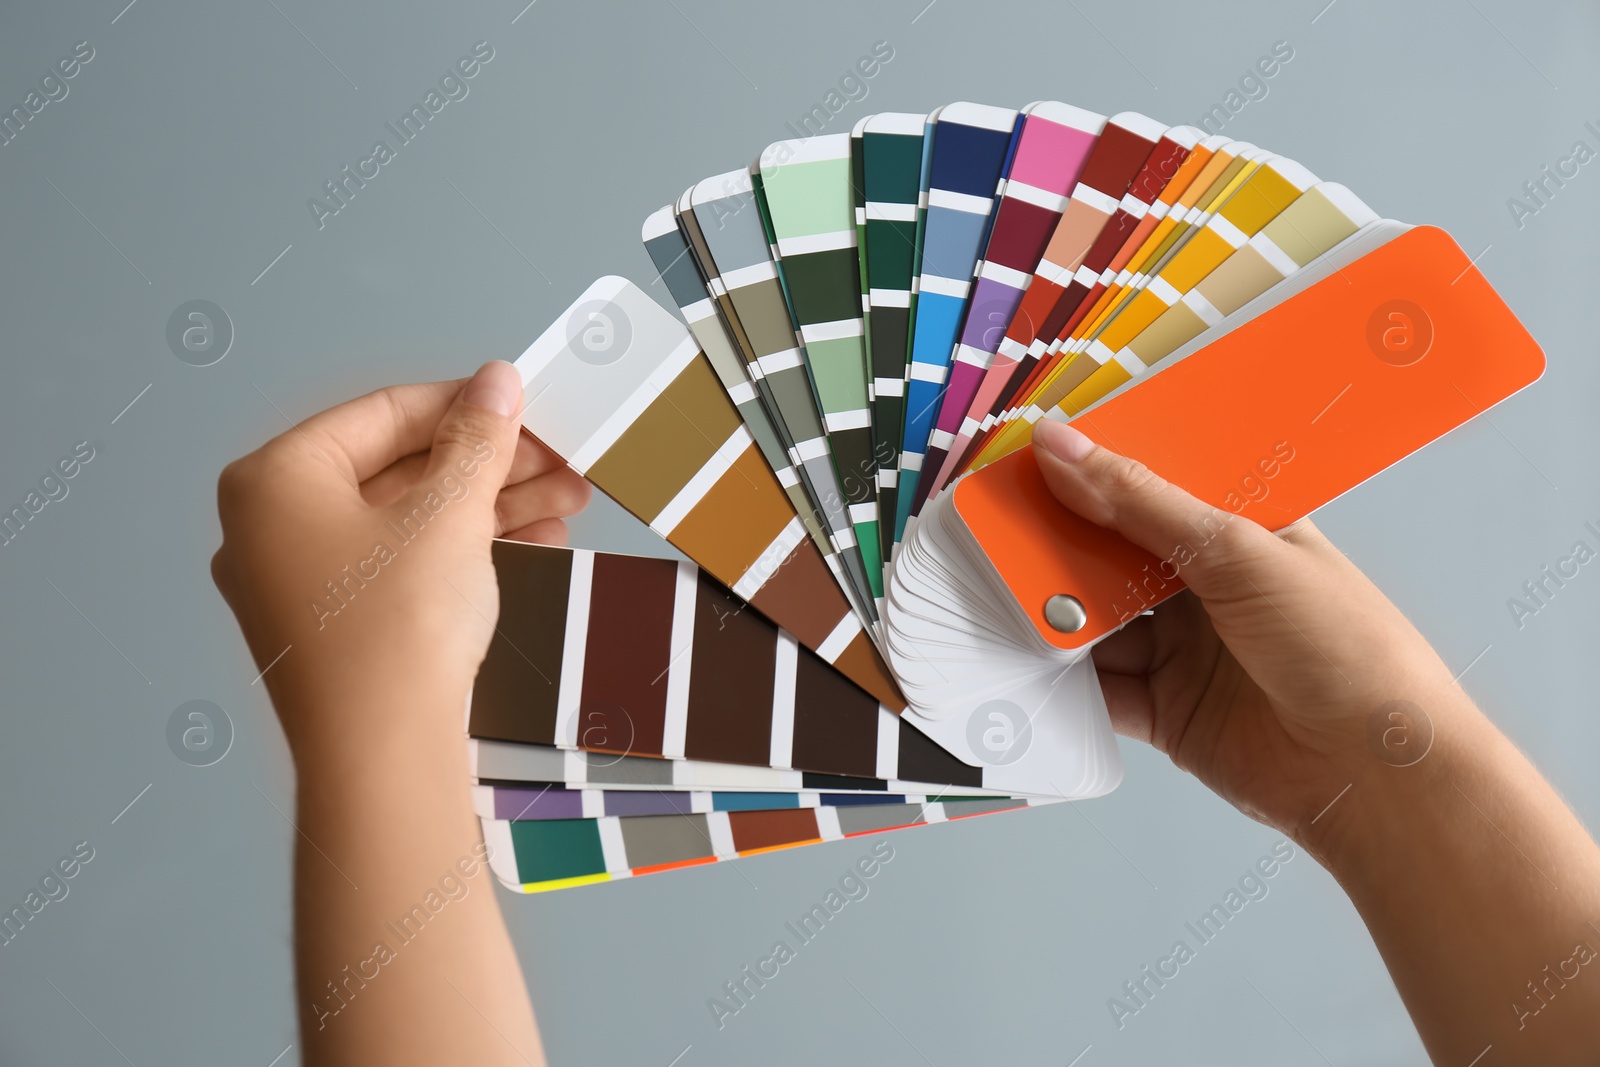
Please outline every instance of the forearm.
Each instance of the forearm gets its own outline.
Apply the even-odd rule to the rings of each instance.
[[[431,709],[428,715],[404,715],[391,705],[388,728],[335,744],[312,743],[297,753],[298,783],[295,918],[300,1004],[306,1063],[544,1063],[519,965],[499,911],[467,785],[468,769],[457,709]],[[342,724],[361,720],[345,713]]]
[[[1493,1044],[1493,1063],[1593,1063],[1600,1038],[1600,850],[1562,800],[1512,744],[1457,691],[1432,710],[1435,737],[1426,757],[1409,767],[1394,767],[1376,759],[1339,802],[1304,830],[1302,843],[1340,880],[1368,926],[1434,1062],[1466,1065]]]

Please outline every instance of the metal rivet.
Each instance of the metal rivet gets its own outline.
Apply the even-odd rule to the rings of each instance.
[[[1051,596],[1046,602],[1044,612],[1046,620],[1053,629],[1065,633],[1073,633],[1083,628],[1087,623],[1087,613],[1080,600],[1070,595],[1059,594]]]

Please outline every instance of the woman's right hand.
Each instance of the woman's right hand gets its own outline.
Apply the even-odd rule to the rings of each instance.
[[[1044,421],[1035,430],[1034,451],[1046,481],[1062,504],[1165,560],[1186,543],[1194,556],[1178,570],[1189,588],[1097,645],[1093,654],[1117,730],[1150,742],[1241,810],[1291,836],[1334,875],[1362,915],[1434,1063],[1594,1064],[1600,1044],[1600,977],[1584,975],[1600,966],[1600,849],[1547,781],[1472,703],[1435,652],[1389,600],[1306,520],[1274,534],[1247,519],[1211,508],[1130,459],[1105,450],[1066,424]]]
[[[1425,750],[1441,720],[1477,715],[1436,653],[1394,605],[1306,519],[1275,534],[1246,518],[1211,507],[1132,460],[1101,447],[1067,424],[1045,420],[1035,428],[1034,453],[1050,489],[1066,507],[1164,559],[1192,557],[1178,572],[1189,588],[1102,642],[1093,653],[1117,731],[1155,746],[1243,812],[1303,842],[1306,828],[1344,789],[1380,762],[1403,763]],[[1394,708],[1397,700],[1425,709],[1421,716]]]

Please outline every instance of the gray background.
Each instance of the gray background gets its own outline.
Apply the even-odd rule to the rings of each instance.
[[[1600,563],[1588,567],[1519,631],[1505,603],[1599,519],[1595,228],[1600,162],[1592,163],[1519,229],[1506,201],[1600,120],[1599,19],[1591,4],[1456,3],[998,4],[959,0],[763,5],[687,0],[581,5],[570,0],[420,3],[112,1],[7,7],[0,15],[0,102],[8,108],[81,39],[97,56],[0,156],[0,501],[9,509],[80,439],[99,454],[0,557],[5,728],[0,738],[0,899],[9,909],[79,839],[96,858],[0,957],[0,1062],[269,1065],[295,1038],[288,938],[291,768],[253,669],[205,566],[219,538],[212,497],[217,470],[297,418],[380,384],[465,373],[487,357],[513,357],[598,273],[653,277],[637,239],[640,220],[695,179],[741,164],[824,96],[874,41],[888,40],[895,56],[829,130],[876,110],[922,110],[960,98],[1017,106],[1038,97],[1192,123],[1281,39],[1296,55],[1227,128],[1350,185],[1385,215],[1448,227],[1547,349],[1550,369],[1538,385],[1323,510],[1321,525],[1411,615],[1486,708],[1591,821],[1600,813],[1596,774]],[[1331,879],[1302,855],[1121,1032],[1105,1003],[1277,840],[1148,751],[1127,744],[1128,780],[1108,799],[892,836],[895,859],[836,923],[719,1033],[705,1003],[869,847],[862,840],[582,891],[503,900],[554,1063],[699,1065],[780,1062],[1068,1064],[1422,1062],[1422,1050],[1360,922]],[[480,39],[496,51],[471,88],[319,232],[305,204]],[[163,730],[174,707],[193,698],[218,702],[238,729],[233,750],[213,768],[186,767],[169,752]],[[221,303],[238,330],[231,354],[208,369],[183,365],[166,347],[167,316],[194,297]],[[666,547],[603,501],[573,525],[575,544],[652,552]]]

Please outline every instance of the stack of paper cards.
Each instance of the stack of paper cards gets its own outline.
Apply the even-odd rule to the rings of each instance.
[[[502,881],[531,891],[721,860],[758,851],[1106,793],[1122,768],[1088,649],[1183,586],[1182,570],[1208,534],[1160,559],[1069,513],[1050,497],[1027,446],[1039,418],[1071,420],[1096,441],[1136,458],[1229,516],[1282,528],[1538,378],[1542,353],[1456,244],[1441,231],[1383,220],[1347,189],[1259,147],[1127,112],[1108,116],[1046,101],[1017,110],[967,103],[863,119],[852,133],[776,142],[750,165],[703,179],[644,221],[643,239],[658,275],[649,294],[617,276],[599,279],[516,361],[526,385],[525,427],[695,564],[500,543],[502,619],[469,714],[484,821]]]

